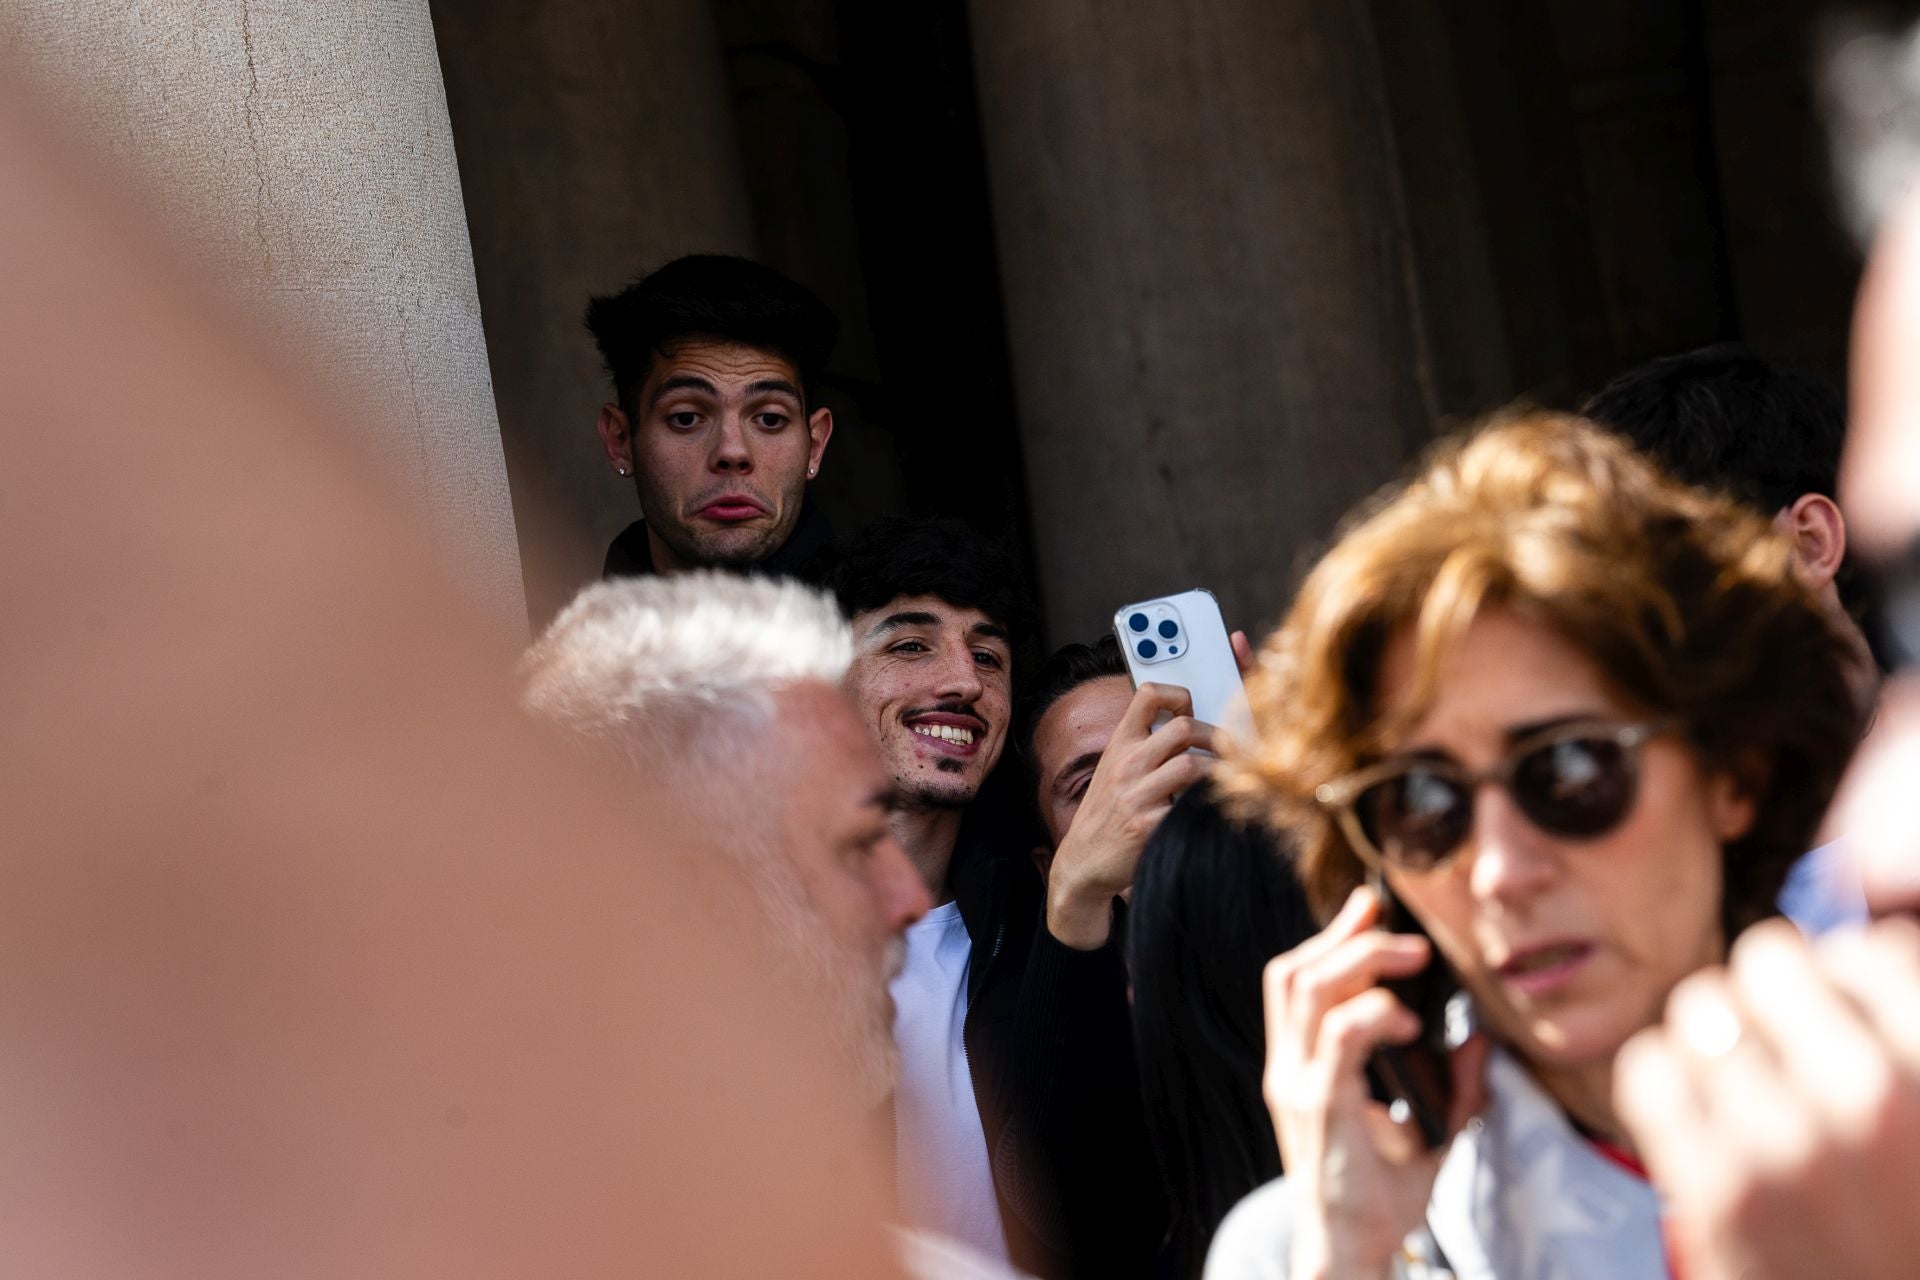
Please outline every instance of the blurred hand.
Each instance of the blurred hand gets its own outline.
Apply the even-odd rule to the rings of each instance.
[[[1419,1033],[1419,1019],[1378,982],[1417,973],[1429,961],[1431,944],[1425,937],[1375,930],[1380,905],[1372,889],[1356,890],[1338,916],[1319,935],[1269,962],[1264,973],[1267,1049],[1263,1089],[1289,1180],[1297,1190],[1290,1277],[1385,1277],[1405,1237],[1421,1223],[1445,1151],[1427,1152],[1415,1126],[1397,1124],[1370,1095],[1364,1069],[1369,1054],[1382,1045],[1410,1043]],[[1447,1128],[1455,1133],[1484,1101],[1485,1039],[1477,1036],[1454,1056],[1455,1097]]]
[[[1856,871],[1869,908],[1875,915],[1920,910],[1920,831],[1913,822],[1912,779],[1920,775],[1920,676],[1909,674],[1891,679],[1883,688],[1872,728],[1861,744],[1824,823],[1819,841],[1840,840]]]
[[[1175,798],[1203,774],[1206,759],[1188,753],[1188,748],[1212,749],[1214,729],[1193,717],[1189,692],[1181,687],[1147,683],[1138,688],[1104,752],[1073,821],[1054,856],[1048,885],[1047,926],[1052,935],[1069,947],[1090,951],[1105,944],[1110,930],[1112,899],[1130,887],[1144,845],[1171,807]],[[1155,730],[1153,723],[1161,714],[1172,717]]]
[[[1229,634],[1230,643],[1239,672],[1243,679],[1252,673],[1255,665],[1255,659],[1249,639],[1244,631],[1236,630]]]
[[[1915,412],[1920,403],[1920,366],[1911,358],[1916,334],[1920,334],[1920,194],[1910,194],[1878,234],[1857,294],[1849,378],[1851,397],[1846,446],[1839,475],[1840,496],[1854,550],[1872,559],[1895,555],[1920,528],[1920,424]]]
[[[1678,1267],[1691,1280],[1775,1280],[1842,1275],[1870,1280],[1913,1275],[1920,1250],[1920,1011],[1920,928],[1903,919],[1832,937],[1813,949],[1781,921],[1757,926],[1736,942],[1728,969],[1695,974],[1674,990],[1665,1023],[1639,1034],[1622,1050],[1616,1075],[1616,1104],[1669,1208]]]

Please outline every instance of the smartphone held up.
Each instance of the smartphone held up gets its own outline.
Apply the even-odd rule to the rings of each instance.
[[[1191,697],[1193,718],[1215,726],[1230,725],[1244,714],[1245,695],[1237,660],[1217,601],[1209,591],[1195,589],[1165,597],[1153,598],[1123,607],[1114,614],[1113,629],[1135,688],[1148,682],[1185,688]]]

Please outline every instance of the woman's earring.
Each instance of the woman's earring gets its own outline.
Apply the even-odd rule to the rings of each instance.
[[[623,466],[617,468],[617,474],[622,477],[629,475],[627,469]]]

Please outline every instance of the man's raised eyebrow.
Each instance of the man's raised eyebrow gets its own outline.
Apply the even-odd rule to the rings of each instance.
[[[788,395],[797,401],[804,401],[804,397],[799,387],[791,381],[784,379],[767,379],[754,382],[747,389],[749,393],[756,394],[779,393]]]
[[[975,624],[969,628],[968,635],[1008,641],[1008,633],[1005,627],[990,621],[982,621]]]
[[[900,611],[887,616],[870,628],[868,634],[869,638],[876,637],[888,632],[910,627],[929,626],[939,626],[940,618],[933,613],[922,611]]]
[[[712,383],[706,379],[695,375],[680,374],[671,376],[663,380],[648,399],[649,407],[656,404],[670,392],[677,390],[691,390],[700,391],[716,397],[718,392]]]
[[[1104,749],[1084,752],[1071,760],[1055,773],[1054,786],[1057,791],[1065,779],[1073,776],[1086,767],[1097,767],[1104,754]]]

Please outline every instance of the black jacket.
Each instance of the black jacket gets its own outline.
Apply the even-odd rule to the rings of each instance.
[[[1011,1257],[1017,1267],[1048,1280],[1119,1280],[1151,1276],[1168,1219],[1165,1198],[1144,1121],[1130,1027],[1122,949],[1115,941],[1095,952],[1074,951],[1055,940],[1045,928],[1043,892],[1020,831],[970,813],[955,851],[952,886],[973,947],[963,1040]]]
[[[814,579],[810,564],[832,543],[832,529],[809,496],[804,499],[799,518],[787,541],[766,560],[751,567],[753,572],[776,577],[795,577],[810,581]],[[629,524],[609,545],[603,568],[603,577],[648,576],[655,572],[645,522],[640,520]]]

